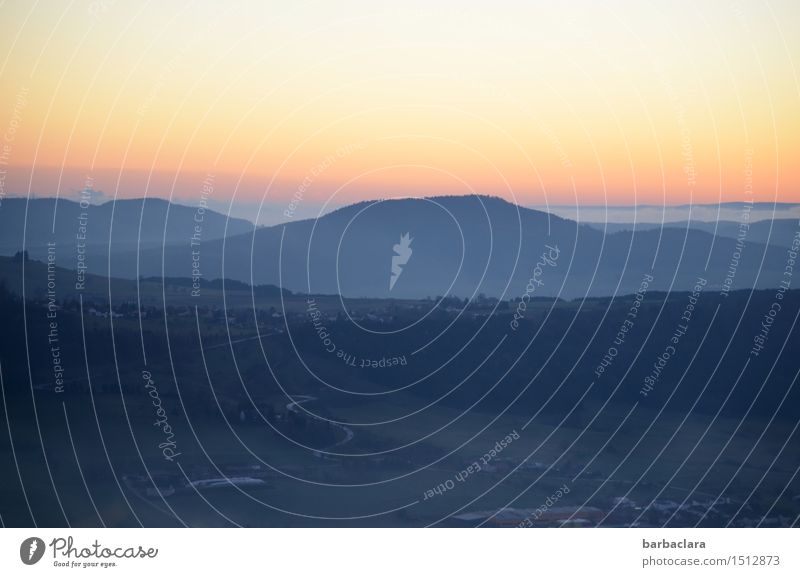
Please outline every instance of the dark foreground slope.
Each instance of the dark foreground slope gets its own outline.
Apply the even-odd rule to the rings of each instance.
[[[799,513],[797,432],[800,421],[798,291],[735,291],[725,297],[707,287],[697,293],[644,291],[612,299],[532,300],[513,326],[521,303],[495,300],[349,300],[345,311],[338,296],[306,296],[259,288],[254,308],[251,287],[225,282],[226,291],[204,283],[199,300],[177,283],[161,286],[153,279],[140,283],[148,298],[136,299],[136,282],[111,281],[111,291],[127,290],[127,299],[109,298],[100,291],[57,300],[54,318],[46,295],[26,301],[0,289],[0,372],[2,388],[0,422],[0,515],[7,526],[130,526],[215,525],[397,526],[464,523],[461,512],[535,509],[566,482],[570,493],[558,504],[564,520],[588,505],[590,524],[662,526],[793,525]],[[455,477],[503,441],[505,446],[462,482]],[[28,262],[26,285],[33,287],[47,268]],[[14,262],[2,269],[14,274]]]

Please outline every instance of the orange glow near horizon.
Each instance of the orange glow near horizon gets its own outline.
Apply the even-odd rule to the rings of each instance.
[[[68,194],[90,181],[108,195],[195,198],[204,174],[218,174],[220,198],[252,201],[290,199],[302,186],[304,197],[320,204],[335,195],[337,204],[379,197],[478,193],[498,195],[525,204],[674,204],[737,201],[800,202],[800,84],[798,76],[800,5],[792,1],[753,3],[674,3],[659,7],[633,1],[491,6],[481,2],[406,2],[387,6],[373,2],[242,3],[202,2],[145,6],[138,2],[97,0],[57,8],[12,1],[0,6],[0,45],[6,57],[0,64],[0,128],[5,134],[3,196]]]

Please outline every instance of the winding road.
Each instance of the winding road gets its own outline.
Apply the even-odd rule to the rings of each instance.
[[[334,423],[318,416],[309,414],[310,417],[328,423],[341,430],[345,433],[345,438],[321,450],[327,450],[342,446],[350,442],[354,437],[354,431],[350,428],[344,425],[338,423]],[[287,411],[293,412],[297,412],[297,407],[302,404],[318,400],[316,397],[308,395],[297,395],[293,401],[286,404]]]

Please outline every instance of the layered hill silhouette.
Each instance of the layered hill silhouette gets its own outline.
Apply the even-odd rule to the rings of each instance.
[[[736,239],[742,237],[752,242],[773,245],[787,248],[791,246],[799,229],[797,218],[777,218],[773,220],[763,220],[750,223],[746,221],[740,222],[724,220],[716,221],[679,221],[660,223],[645,222],[631,223],[602,223],[592,222],[586,224],[600,231],[608,233],[636,230],[640,231],[666,228],[684,230],[689,229],[700,230],[718,236]]]
[[[509,299],[523,296],[598,296],[635,292],[645,275],[652,275],[651,290],[691,290],[699,276],[707,280],[707,290],[720,289],[727,278],[732,289],[776,287],[783,278],[787,249],[748,240],[740,251],[735,239],[693,229],[663,228],[628,230],[605,234],[596,228],[488,196],[454,196],[360,202],[319,217],[257,229],[245,221],[228,221],[225,238],[225,216],[206,211],[207,219],[215,225],[204,228],[201,243],[187,242],[192,233],[192,208],[162,207],[164,217],[150,219],[138,245],[112,242],[110,270],[98,271],[115,277],[158,276],[232,279],[256,285],[273,284],[293,291],[342,295],[346,297],[413,298],[452,294],[463,298],[481,294]],[[121,229],[138,234],[142,201],[128,201],[133,204],[122,209],[118,201],[114,218],[114,235]],[[394,248],[407,233],[411,252],[391,286]],[[59,218],[74,219],[59,208]],[[3,247],[11,245],[3,229]],[[5,203],[0,218],[9,219]],[[73,263],[62,261],[58,265],[70,268]]]
[[[10,255],[24,248],[36,259],[46,254],[48,243],[54,242],[64,257],[63,267],[68,265],[66,253],[74,253],[74,247],[80,243],[85,244],[89,254],[107,254],[110,247],[112,253],[177,244],[188,244],[197,224],[201,225],[201,239],[208,241],[253,230],[253,224],[246,220],[231,218],[208,209],[181,205],[159,198],[124,199],[96,204],[80,203],[69,199],[42,198],[36,199],[8,198],[3,200],[0,210],[0,255]]]

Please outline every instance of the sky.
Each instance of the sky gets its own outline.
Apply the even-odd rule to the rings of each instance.
[[[213,179],[213,202],[256,210],[262,205],[289,218],[314,208],[377,198],[447,194],[493,194],[527,205],[672,205],[737,201],[800,202],[800,1],[705,1],[516,2],[426,1],[172,2],[105,0],[46,2],[8,0],[0,7],[0,197],[25,195],[74,197],[84,186],[100,190],[106,198],[156,196],[198,203],[206,180]]]

